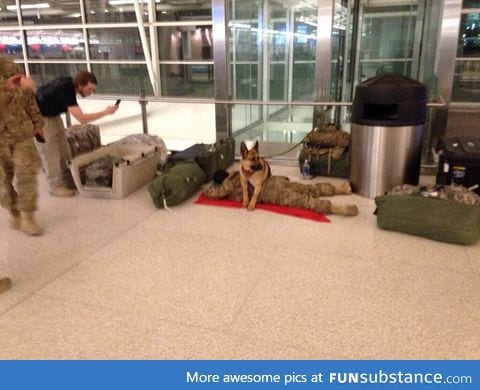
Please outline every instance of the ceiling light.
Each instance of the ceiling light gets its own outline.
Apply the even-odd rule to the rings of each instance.
[[[50,5],[47,3],[38,3],[34,4],[27,4],[21,5],[21,9],[33,9],[50,8]],[[9,5],[5,8],[10,11],[15,11],[17,10],[17,6],[15,5]]]
[[[111,5],[121,5],[128,4],[132,4],[135,2],[132,0],[110,0],[109,3]]]
[[[120,5],[133,4],[134,2],[134,0],[109,0],[109,4],[112,5]],[[158,3],[161,1],[159,0],[155,0],[156,3]],[[139,0],[140,3],[142,3],[142,0]]]

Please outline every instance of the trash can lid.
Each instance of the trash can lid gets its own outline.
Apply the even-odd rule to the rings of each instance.
[[[357,85],[355,91],[354,103],[358,102],[378,104],[399,104],[406,101],[417,104],[426,104],[427,100],[427,91],[425,85],[415,80],[402,75],[394,74],[384,74],[369,79]]]

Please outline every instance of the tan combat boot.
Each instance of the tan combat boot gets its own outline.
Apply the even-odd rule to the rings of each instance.
[[[64,198],[71,197],[75,196],[75,192],[67,187],[62,185],[63,186],[59,186],[50,190],[50,194],[56,197],[62,197]]]
[[[6,277],[4,278],[0,278],[0,293],[2,293],[10,289],[12,285],[12,283],[10,279]]]
[[[10,228],[17,230],[20,229],[21,221],[20,217],[20,213],[17,210],[13,209],[9,211],[10,216],[9,223]]]
[[[21,217],[21,220],[20,229],[24,232],[30,235],[40,235],[43,233],[43,229],[35,222],[34,217],[34,213],[32,212],[22,212],[20,213]]]
[[[337,205],[331,204],[331,207],[330,212],[333,214],[348,216],[354,216],[358,215],[358,209],[356,205],[349,204]]]
[[[345,195],[349,195],[353,192],[352,191],[351,187],[348,181],[345,181],[338,185],[335,185],[335,194],[338,195],[344,194]]]

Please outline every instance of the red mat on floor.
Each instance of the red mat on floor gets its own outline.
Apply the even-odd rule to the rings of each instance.
[[[311,220],[319,222],[331,222],[325,215],[313,211],[300,208],[276,205],[270,204],[261,203],[256,206],[256,210],[264,210],[282,214]],[[203,192],[195,202],[197,204],[225,207],[236,208],[243,208],[241,202],[225,199],[210,199],[204,196]]]

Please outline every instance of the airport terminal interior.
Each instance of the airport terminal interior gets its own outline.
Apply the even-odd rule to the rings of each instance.
[[[123,199],[105,199],[79,194],[69,199],[50,196],[45,171],[39,171],[38,221],[46,232],[34,238],[9,227],[6,209],[0,215],[0,277],[10,277],[14,286],[0,295],[0,359],[480,359],[480,243],[458,245],[378,228],[374,197],[357,192],[330,198],[334,203],[358,205],[358,216],[327,215],[329,222],[320,222],[264,211],[216,207],[194,203],[202,189],[181,204],[165,209],[155,208],[146,185]],[[396,73],[424,84],[427,96],[418,170],[421,185],[435,184],[440,159],[435,149],[438,139],[461,136],[479,137],[480,71],[480,0],[0,0],[0,56],[13,60],[40,85],[60,76],[72,76],[84,68],[98,76],[97,92],[78,101],[84,112],[94,112],[122,99],[116,114],[97,120],[103,146],[129,135],[145,133],[161,137],[171,155],[197,143],[210,144],[233,136],[236,144],[236,160],[230,170],[238,170],[239,146],[245,140],[258,140],[261,154],[269,159],[273,175],[283,175],[298,183],[345,183],[350,177],[317,176],[306,181],[299,168],[300,143],[315,125],[329,122],[349,133],[355,128],[351,115],[356,86],[374,77]],[[64,115],[65,126],[76,125],[75,119]]]

